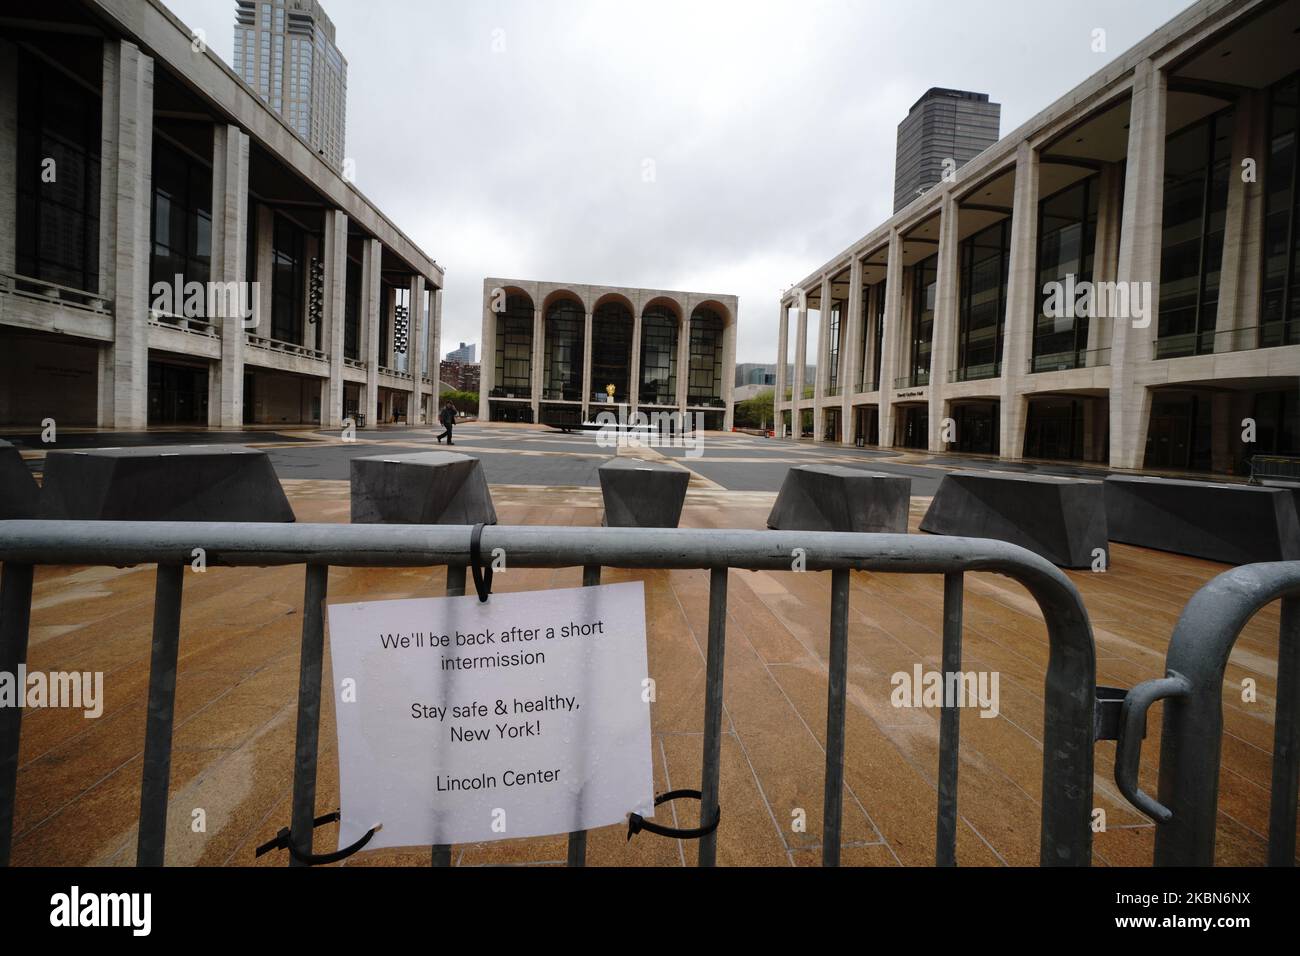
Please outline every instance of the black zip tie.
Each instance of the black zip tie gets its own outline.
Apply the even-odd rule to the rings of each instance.
[[[372,828],[358,840],[349,846],[329,854],[311,854],[300,851],[292,842],[290,829],[286,827],[281,828],[276,837],[256,849],[254,857],[260,857],[266,853],[276,849],[287,849],[293,859],[308,866],[326,865],[349,857],[364,848],[381,828],[382,823]],[[341,820],[340,811],[336,811],[315,818],[312,825],[313,829]]]
[[[667,827],[645,820],[640,814],[634,813],[629,814],[628,831],[628,841],[637,833],[643,830],[670,838],[685,839],[698,839],[716,831],[720,822],[721,810],[719,806],[711,823],[693,829]],[[658,806],[666,802],[681,798],[703,800],[700,790],[680,789],[663,793],[655,798],[654,805]]]
[[[470,567],[476,592],[481,603],[486,603],[491,592],[493,572],[491,564],[481,567],[482,562],[480,549],[481,537],[485,524],[479,523],[474,526],[472,533],[470,547]]]

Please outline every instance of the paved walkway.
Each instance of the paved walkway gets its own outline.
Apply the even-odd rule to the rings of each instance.
[[[302,569],[217,569],[186,576],[167,858],[169,864],[284,865],[282,853],[255,861],[252,850],[289,821],[302,591]],[[32,617],[30,669],[104,670],[107,704],[98,721],[67,711],[28,711],[23,718],[14,855],[15,864],[131,864],[134,857],[148,669],[153,568],[39,569]],[[830,575],[736,571],[730,574],[719,853],[721,865],[818,865],[820,857]],[[843,858],[845,865],[931,865],[934,858],[938,712],[891,707],[892,673],[939,666],[942,583],[940,577],[856,573],[852,576]],[[1000,672],[1000,714],[992,719],[962,716],[958,858],[962,865],[1037,864],[1046,633],[1032,601],[1021,587],[994,574],[967,575],[964,667]],[[708,579],[706,572],[607,572],[605,582],[638,578],[646,583],[650,672],[658,687],[651,722],[656,789],[699,785]],[[1223,566],[1115,544],[1109,573],[1069,572],[1085,598],[1095,626],[1099,683],[1126,686],[1160,674],[1169,633],[1185,600]],[[1232,657],[1225,694],[1218,861],[1226,865],[1264,863],[1278,620],[1276,604],[1251,622]],[[1113,743],[1098,744],[1094,804],[1106,811],[1106,830],[1095,836],[1096,864],[1149,865],[1154,827],[1119,798],[1112,780]],[[503,524],[598,525],[600,492],[586,487],[498,485],[492,491]],[[761,528],[774,497],[770,492],[720,490],[702,476],[691,483],[682,524],[693,527]],[[331,601],[442,594],[442,571],[333,569],[329,584]],[[591,834],[588,859],[595,865],[691,865],[695,845],[643,834],[628,842],[617,825]],[[457,864],[560,863],[566,854],[563,836],[455,847]],[[344,482],[290,480],[285,483],[299,520],[344,522],[349,514]],[[317,812],[334,810],[338,799],[333,704],[325,695]],[[580,584],[580,570],[512,570],[495,578],[498,592]],[[1160,726],[1157,705],[1144,749],[1143,787],[1154,793]],[[361,853],[347,864],[427,863],[428,850]],[[520,433],[517,444],[573,444],[575,457],[587,455],[580,438]],[[1244,704],[1237,689],[1247,676],[1258,683],[1259,703]],[[666,812],[681,825],[692,825],[689,801]],[[318,830],[318,847],[334,847],[335,827]],[[193,832],[194,810],[204,810],[206,831]],[[926,502],[913,501],[913,531]]]

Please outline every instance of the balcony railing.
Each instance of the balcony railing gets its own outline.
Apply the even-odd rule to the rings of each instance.
[[[824,395],[828,397],[837,397],[842,396],[844,391],[843,386],[839,385],[829,386],[825,389]]]
[[[494,386],[489,393],[490,398],[521,399],[531,399],[531,386]]]
[[[1068,351],[1034,356],[1029,363],[1029,372],[1034,373],[1105,366],[1110,364],[1110,348]]]
[[[722,398],[715,396],[706,397],[692,396],[688,396],[687,404],[689,407],[704,408],[726,408],[726,403]]]
[[[930,380],[930,374],[928,370],[915,370],[907,374],[896,378],[894,384],[895,389],[922,387],[928,385]]]
[[[858,380],[855,385],[855,392],[860,393],[873,392],[878,390],[878,384],[875,380],[864,377]]]
[[[784,389],[783,394],[782,400],[787,402],[792,400],[793,394],[793,386],[789,386]]]
[[[949,370],[949,382],[961,382],[991,379],[1001,377],[1001,361],[997,362],[969,365]]]
[[[381,374],[390,376],[394,378],[413,381],[413,377],[410,372],[402,371],[395,368],[380,366],[379,371]]]
[[[175,329],[187,333],[213,337],[217,335],[216,327],[212,323],[200,318],[180,316],[155,311],[151,311],[149,317],[149,323],[155,326]]]
[[[105,313],[109,311],[107,300],[98,294],[18,274],[0,273],[0,292],[13,294],[54,304],[67,306],[99,313]]]
[[[253,347],[304,357],[324,362],[328,360],[325,352],[307,346],[259,336],[249,333],[247,337],[247,344]],[[380,371],[389,371],[384,368]]]
[[[1162,337],[1153,342],[1153,358],[1158,360],[1196,355],[1237,352],[1300,343],[1300,323],[1275,322],[1262,325],[1220,330],[1208,330],[1198,333],[1189,333]]]

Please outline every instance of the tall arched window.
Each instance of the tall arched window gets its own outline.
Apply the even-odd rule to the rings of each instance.
[[[688,406],[722,405],[723,344],[724,319],[714,310],[706,305],[695,308],[691,318],[689,351]]]
[[[591,372],[591,398],[604,402],[607,395],[606,386],[615,385],[614,402],[627,402],[630,382],[631,353],[634,319],[633,314],[624,302],[610,301],[597,307],[593,314]]]
[[[674,311],[666,305],[652,305],[643,312],[640,355],[641,375],[639,390],[639,403],[650,405],[676,405],[676,355],[678,344],[678,319]]]
[[[551,305],[547,311],[545,326],[545,367],[544,398],[577,401],[581,400],[584,351],[585,315],[582,305],[571,299],[561,299]]]
[[[491,397],[531,398],[531,384],[534,310],[532,301],[527,295],[511,294],[506,297],[505,310],[496,317],[495,376]]]

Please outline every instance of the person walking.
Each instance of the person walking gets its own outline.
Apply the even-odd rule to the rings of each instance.
[[[441,435],[437,436],[437,440],[440,444],[445,436],[450,447],[453,444],[452,439],[453,428],[457,415],[455,407],[451,402],[447,402],[439,413],[439,421],[443,425],[445,430]]]

